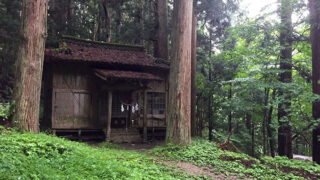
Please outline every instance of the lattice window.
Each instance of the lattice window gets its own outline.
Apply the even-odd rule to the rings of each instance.
[[[165,97],[165,93],[152,92],[148,92],[147,97],[148,104],[147,106],[148,114],[165,114]]]
[[[128,113],[127,108],[126,106],[125,109],[126,107],[125,111],[121,111],[121,102],[123,102],[126,97],[126,93],[116,92],[113,93],[112,102],[112,117],[126,117]]]

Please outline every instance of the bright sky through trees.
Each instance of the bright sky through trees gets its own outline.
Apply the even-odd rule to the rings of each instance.
[[[240,4],[241,9],[242,9],[248,12],[248,16],[250,17],[254,17],[262,13],[271,12],[276,10],[277,8],[277,0],[264,0],[260,1],[254,0],[242,0],[242,2]]]
[[[262,13],[271,12],[276,10],[277,8],[277,0],[242,0],[242,2],[240,4],[241,9],[245,11],[247,11],[249,17],[254,17]]]
[[[268,19],[270,19],[279,20],[279,16],[276,12],[278,8],[279,4],[278,0],[242,0],[240,3],[240,9],[245,12],[246,16],[250,18],[255,18],[262,15],[267,15],[268,13]],[[299,10],[299,12],[294,12],[292,17],[294,23],[296,22],[300,22],[302,19],[307,18],[309,11],[304,7]],[[303,3],[307,4],[307,0],[303,0],[306,1]]]

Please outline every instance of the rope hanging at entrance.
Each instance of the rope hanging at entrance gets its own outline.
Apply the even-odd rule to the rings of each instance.
[[[121,112],[124,112],[125,110],[129,111],[130,109],[130,105],[132,108],[131,107],[132,113],[136,113],[134,112],[139,111],[139,106],[136,102],[135,106],[133,103],[133,105],[131,104],[121,103]]]

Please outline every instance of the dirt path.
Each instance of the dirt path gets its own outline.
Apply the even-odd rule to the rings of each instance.
[[[237,180],[238,178],[234,176],[226,176],[223,174],[216,174],[210,171],[208,168],[204,167],[199,167],[191,163],[186,162],[170,161],[164,161],[163,163],[169,166],[173,166],[177,168],[181,171],[190,175],[199,176],[204,176],[215,179],[220,180]]]
[[[164,164],[172,167],[177,169],[177,170],[187,174],[190,175],[199,176],[197,177],[204,176],[219,180],[235,180],[240,179],[235,176],[226,176],[223,174],[216,174],[210,171],[210,168],[204,167],[199,167],[193,164],[193,163],[178,161],[170,161],[162,160],[157,157],[151,156],[152,157],[158,159],[158,163]],[[121,147],[126,150],[134,150],[139,152],[145,154],[144,152],[149,149],[151,149],[159,145],[163,145],[163,142],[159,141],[161,142],[155,142],[147,144],[135,143],[137,144],[129,143],[117,144]],[[147,155],[150,156],[150,154]]]

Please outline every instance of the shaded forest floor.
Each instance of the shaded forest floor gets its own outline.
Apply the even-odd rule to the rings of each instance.
[[[182,147],[171,145],[163,145],[156,147],[152,147],[152,145],[145,145],[141,146],[128,144],[124,146],[106,143],[91,145],[84,143],[74,142],[48,135],[27,133],[21,134],[14,131],[7,130],[0,126],[0,179],[92,179],[231,179],[320,179],[320,166],[312,163],[299,160],[291,160],[281,157],[272,158],[266,157],[259,159],[252,158],[247,155],[220,150],[218,146],[214,143],[199,139],[195,139],[191,145]]]

